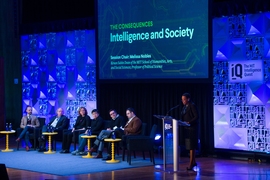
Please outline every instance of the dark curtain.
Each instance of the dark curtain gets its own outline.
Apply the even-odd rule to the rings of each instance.
[[[18,127],[20,123],[22,113],[21,78],[21,66],[20,39],[18,33],[19,22],[18,20],[19,12],[18,7],[19,1],[13,0],[0,0],[0,46],[1,76],[1,80],[0,84],[1,88],[1,96],[0,100],[1,108],[0,117],[1,130],[4,130],[4,126],[5,122],[12,123],[14,129]]]
[[[4,81],[5,83],[4,78],[5,80],[4,75],[4,59],[0,57],[0,130],[5,130],[5,125],[6,121],[5,116],[5,96]]]
[[[200,116],[200,128],[201,152],[202,154],[206,154],[212,152],[213,148],[213,87],[212,83],[166,83],[162,84],[158,83],[100,83],[98,86],[98,98],[97,96],[98,107],[101,116],[105,119],[109,119],[109,109],[114,108],[118,111],[118,113],[126,117],[125,112],[126,108],[133,107],[136,111],[137,116],[144,122],[147,123],[147,132],[149,133],[153,124],[158,124],[158,133],[162,133],[162,121],[152,115],[166,115],[169,109],[179,104],[181,105],[167,114],[178,120],[180,117],[180,111],[182,107],[181,99],[182,93],[188,92],[191,94],[193,102],[197,105]]]

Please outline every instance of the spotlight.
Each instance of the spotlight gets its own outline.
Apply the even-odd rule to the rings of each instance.
[[[155,141],[158,141],[161,137],[161,135],[160,134],[156,134],[155,137]]]
[[[162,144],[162,138],[161,134],[156,134],[154,140],[154,147],[155,151],[158,151],[159,152],[162,147],[163,142]]]

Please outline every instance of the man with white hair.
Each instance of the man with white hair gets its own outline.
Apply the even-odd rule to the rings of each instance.
[[[42,132],[47,132],[48,127],[49,128],[54,130],[52,131],[58,132],[57,136],[61,137],[64,129],[68,129],[69,125],[69,122],[67,118],[64,114],[64,112],[62,108],[58,108],[56,114],[57,112],[56,116],[53,116],[48,124],[43,126],[42,128]],[[44,136],[42,136],[39,138],[40,146],[39,152],[41,152],[46,151],[45,144],[46,146],[46,141]]]

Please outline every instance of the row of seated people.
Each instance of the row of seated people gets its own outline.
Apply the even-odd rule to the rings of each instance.
[[[63,131],[69,127],[69,119],[67,119],[67,117],[63,115],[63,109],[58,107],[57,111],[57,115],[52,118],[48,125],[44,125],[45,123],[45,119],[37,118],[36,116],[32,115],[32,108],[31,106],[27,106],[25,111],[26,115],[22,117],[19,130],[17,128],[17,133],[19,133],[18,138],[15,140],[19,143],[22,138],[26,139],[25,140],[25,145],[26,151],[30,150],[30,138],[32,135],[32,139],[36,140],[36,138],[40,136],[40,128],[42,128],[42,132],[48,131],[47,130],[47,126],[53,128],[55,132],[58,132],[58,135],[61,137]],[[36,142],[31,144],[34,144],[34,150],[36,147]]]
[[[87,127],[91,127],[92,134],[97,136],[93,146],[90,150],[90,152],[98,152],[96,158],[103,158],[102,151],[103,153],[104,144],[103,139],[111,137],[112,132],[114,131],[117,138],[122,138],[122,145],[125,144],[125,136],[134,135],[140,134],[142,128],[142,124],[141,120],[137,117],[133,108],[127,108],[126,113],[128,120],[128,122],[113,109],[109,110],[111,120],[107,128],[103,130],[103,119],[99,115],[99,113],[97,109],[92,110],[91,114],[92,114],[93,119],[91,120],[87,112],[86,108],[82,107],[79,110],[79,115],[77,118],[73,128],[68,131],[69,121],[66,116],[63,115],[63,108],[58,108],[56,116],[52,118],[50,122],[42,127],[42,132],[46,132],[49,125],[56,132],[58,132],[58,136],[63,137],[62,142],[62,149],[59,153],[70,153],[70,146],[72,142],[72,138],[76,138],[78,137],[73,137],[74,131],[79,132],[79,148],[71,153],[74,155],[82,155],[86,153],[85,151],[86,139],[80,137],[88,133]],[[37,117],[32,115],[32,107],[27,105],[26,111],[27,115],[22,117],[21,123],[21,127],[23,130],[20,134],[16,141],[20,141],[24,136],[26,145],[26,150],[29,151],[29,138],[28,136],[30,132],[33,132],[33,129],[39,127],[39,122]],[[40,145],[39,151],[45,151],[46,140],[44,136],[39,137]],[[105,159],[111,159],[110,155]],[[110,152],[110,150],[107,151]]]
[[[112,109],[108,111],[111,117],[111,121],[110,121],[109,125],[106,126],[106,129],[103,129],[97,128],[97,122],[99,122],[103,121],[98,112],[94,111],[94,113],[92,110],[92,115],[94,118],[96,122],[93,124],[91,124],[91,134],[96,135],[97,135],[96,141],[94,142],[95,146],[95,147],[100,146],[100,149],[98,150],[102,151],[104,146],[103,141],[103,139],[110,137],[112,131],[125,126],[126,122],[124,118],[118,114],[117,114],[116,110]],[[85,151],[86,139],[82,138],[83,135],[88,134],[88,131],[90,130],[86,130],[85,132],[79,135],[79,148],[71,153],[74,155],[81,155],[85,154],[84,149]],[[92,123],[94,122],[93,120]],[[96,156],[99,157],[101,156]]]
[[[96,133],[97,137],[93,144],[93,145],[89,151],[90,151],[90,153],[94,152],[98,152],[95,158],[103,158],[102,151],[103,153],[104,145],[104,139],[107,138],[111,137],[112,132],[114,132],[117,139],[118,138],[122,138],[122,147],[125,143],[125,137],[128,136],[133,135],[137,135],[141,133],[142,125],[142,124],[141,120],[137,117],[133,108],[128,108],[126,111],[126,115],[129,121],[125,121],[124,118],[117,113],[116,110],[112,109],[109,112],[109,113],[111,117],[111,121],[108,127],[97,134]],[[75,155],[82,155],[86,153],[84,151],[86,143],[86,139],[80,137],[84,135],[88,132],[86,130],[85,134],[81,134],[79,137],[79,146],[78,150],[73,151],[72,154]],[[111,159],[110,153],[108,153],[108,156],[104,159],[107,160]],[[100,116],[98,114],[94,115],[92,113],[92,116],[96,117]],[[112,152],[111,151],[109,147],[108,152]]]

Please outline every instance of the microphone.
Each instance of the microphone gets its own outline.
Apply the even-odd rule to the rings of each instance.
[[[176,108],[180,106],[180,104],[177,105],[168,110],[168,112],[167,111],[166,116],[168,116],[168,113],[171,111]]]

